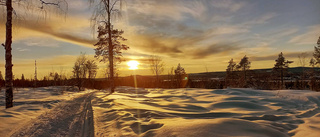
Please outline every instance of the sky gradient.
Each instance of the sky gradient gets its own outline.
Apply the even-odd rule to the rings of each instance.
[[[151,75],[146,59],[151,55],[157,55],[162,57],[165,64],[164,74],[167,74],[171,67],[176,67],[178,63],[189,73],[212,71],[225,71],[228,62],[232,57],[237,63],[245,54],[249,57],[252,69],[261,68],[272,68],[279,53],[283,52],[285,59],[296,61],[290,67],[298,66],[298,55],[307,51],[309,60],[320,34],[320,0],[254,0],[161,0],[127,0],[122,8],[123,14],[122,19],[113,21],[116,28],[124,30],[124,37],[128,39],[126,43],[131,49],[124,51],[123,58],[129,61],[133,59],[139,61],[140,65],[137,74],[144,75]],[[14,75],[20,78],[22,73],[27,78],[32,78],[34,73],[34,60],[37,60],[39,79],[53,71],[72,76],[72,67],[77,56],[83,51],[92,59],[94,55],[94,49],[93,45],[96,41],[96,29],[91,27],[90,20],[94,6],[90,6],[89,0],[68,0],[68,10],[65,15],[49,8],[45,11],[41,10],[26,11],[21,6],[15,5],[17,15],[14,21],[13,52]],[[0,42],[5,43],[5,15],[0,16]],[[133,74],[124,61],[119,66],[119,74],[123,76]],[[2,73],[4,76],[4,49],[1,48],[0,64]],[[99,63],[100,68],[97,77],[103,77],[104,63]],[[2,6],[0,11],[5,11]]]

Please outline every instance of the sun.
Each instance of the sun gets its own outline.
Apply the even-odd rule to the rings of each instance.
[[[127,64],[130,68],[129,69],[133,70],[138,69],[139,62],[134,60],[127,62]]]

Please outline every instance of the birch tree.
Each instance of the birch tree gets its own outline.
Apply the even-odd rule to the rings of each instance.
[[[155,76],[156,74],[156,81],[158,87],[159,85],[158,86],[159,82],[159,75],[161,75],[164,70],[164,64],[160,56],[152,55],[149,58],[149,63],[150,63],[149,65],[150,69]]]
[[[14,107],[13,106],[13,74],[12,70],[13,66],[12,59],[12,53],[11,55],[12,49],[12,38],[13,18],[13,14],[17,15],[17,11],[13,8],[13,4],[16,4],[20,6],[24,6],[25,4],[26,9],[30,9],[30,10],[34,9],[38,9],[43,10],[49,6],[51,6],[55,7],[59,9],[64,9],[62,5],[67,5],[67,2],[63,0],[50,0],[50,3],[45,0],[24,0],[26,1],[20,0],[16,1],[8,0],[1,0],[0,2],[0,6],[5,6],[6,8],[6,34],[5,41],[4,45],[2,42],[2,46],[4,47],[5,51],[5,84],[6,90],[5,94],[6,98],[5,97],[6,104],[6,108]],[[65,9],[67,9],[67,6],[65,6]],[[34,4],[36,5],[31,5]]]

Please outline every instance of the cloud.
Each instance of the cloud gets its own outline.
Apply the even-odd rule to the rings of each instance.
[[[266,14],[259,16],[261,17],[255,17],[252,19],[243,23],[242,24],[249,27],[254,25],[258,25],[267,23],[269,21],[273,18],[279,15],[279,14],[272,12],[268,12],[270,13],[264,13]]]
[[[161,35],[157,34],[145,34],[135,35],[130,38],[136,41],[132,43],[133,47],[138,48],[142,52],[150,54],[156,53],[158,54],[162,54],[166,55],[170,57],[177,57],[182,58],[186,57],[195,59],[198,58],[204,58],[211,55],[222,53],[227,53],[231,51],[240,49],[241,42],[231,42],[234,40],[229,40],[228,44],[225,42],[218,39],[211,39],[214,37],[221,34],[228,35],[246,32],[247,31],[240,28],[234,27],[223,27],[219,28],[215,28],[208,30],[204,32],[199,31],[194,34],[186,33],[191,30],[185,28],[181,30],[182,35],[174,36]],[[184,34],[190,34],[188,35],[183,35]]]
[[[281,53],[279,52],[280,53],[270,55],[262,56],[250,56],[250,60],[255,61],[262,61],[271,60],[275,60],[277,59],[279,54]],[[291,59],[296,58],[303,52],[283,52],[283,56],[284,56],[286,60],[293,60]],[[306,51],[308,52],[304,52],[308,55],[312,55],[313,51]]]
[[[29,51],[29,49],[21,48],[16,48],[17,50],[21,52],[28,51]]]
[[[310,26],[306,28],[305,29],[305,33],[298,35],[290,39],[289,42],[290,43],[298,44],[303,45],[309,44],[314,45],[316,45],[318,39],[320,35],[320,24],[316,25]]]
[[[211,5],[215,8],[222,9],[226,9],[230,11],[231,12],[236,12],[242,8],[245,7],[246,3],[244,2],[235,1],[231,0],[220,0],[218,1],[211,1]]]
[[[14,40],[27,39],[33,38],[37,37],[37,39],[46,38],[50,37],[55,39],[59,41],[63,41],[76,44],[82,46],[93,48],[93,44],[97,41],[93,39],[92,34],[87,28],[90,28],[90,24],[89,21],[82,18],[70,18],[66,21],[52,17],[52,20],[49,21],[45,20],[27,20],[23,23],[15,23],[14,26],[15,31],[13,32],[13,36]],[[5,23],[1,22],[1,28],[4,28],[4,24]],[[5,38],[4,34],[3,33],[0,37]],[[35,46],[37,44],[35,43],[30,43],[30,44]]]
[[[187,56],[190,55],[191,55],[193,59],[199,59],[204,58],[211,55],[225,53],[227,53],[238,50],[241,48],[236,44],[238,43],[232,43],[230,44],[214,44],[204,48],[199,48],[192,51],[187,51],[190,53],[188,54],[187,52]]]

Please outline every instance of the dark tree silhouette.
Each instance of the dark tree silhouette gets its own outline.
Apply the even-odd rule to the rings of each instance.
[[[86,65],[87,60],[88,60],[85,54],[81,53],[80,56],[78,56],[74,65],[73,70],[73,75],[77,82],[76,86],[77,86],[80,92],[82,89],[83,81],[86,77],[87,70]]]
[[[314,77],[315,73],[314,67],[318,65],[319,63],[320,65],[320,37],[319,37],[317,42],[317,46],[314,47],[313,59],[312,57],[310,60],[309,65],[312,66],[311,77],[312,75],[311,79],[310,83],[309,83],[311,87],[311,90],[318,90],[314,87],[316,87],[315,81],[316,83],[316,78]]]
[[[97,73],[98,67],[95,61],[93,60],[87,60],[86,65],[85,63],[88,73],[88,79],[90,80],[95,78]]]
[[[241,59],[241,60],[237,66],[236,67],[237,69],[242,71],[243,73],[243,77],[245,87],[247,83],[247,72],[250,68],[251,63],[246,55]]]
[[[233,60],[232,58],[228,63],[229,63],[226,70],[226,85],[228,86],[232,84],[233,84],[234,74],[234,72],[236,68],[236,64]]]
[[[100,61],[106,62],[106,58],[109,61],[110,77],[111,93],[115,92],[114,91],[115,86],[114,73],[114,59],[118,59],[121,54],[120,50],[127,50],[128,46],[122,44],[121,45],[119,40],[127,40],[122,37],[123,31],[120,31],[116,29],[113,29],[111,18],[111,16],[117,17],[121,17],[121,12],[122,0],[98,0],[99,2],[95,9],[95,10],[92,17],[93,27],[94,29],[96,25],[100,26],[98,28],[98,36],[99,42],[94,45],[97,46],[96,51],[96,55],[97,57],[101,56],[103,57]],[[94,3],[94,0],[88,0],[92,3]]]
[[[164,64],[160,56],[153,55],[149,57],[149,63],[150,63],[149,65],[150,69],[152,72],[152,73],[156,75],[156,82],[158,87],[159,85],[159,75],[161,75],[161,74],[164,70]]]
[[[314,51],[313,56],[316,61],[316,64],[320,64],[320,36],[317,42],[317,46],[314,47]]]
[[[24,81],[25,79],[24,74],[22,74],[21,79],[22,80]]]
[[[181,68],[180,62],[177,67],[174,71],[175,75],[175,78],[177,82],[177,87],[181,87],[182,85],[182,80],[183,80],[185,75],[186,75],[185,69],[182,67]]]
[[[13,15],[14,11],[13,6],[13,1],[11,0],[5,0],[5,4],[3,6],[7,7],[6,8],[6,34],[5,43],[1,45],[5,48],[5,58],[6,62],[5,67],[5,84],[6,90],[5,94],[6,98],[6,108],[14,107],[13,106],[13,77],[12,66],[13,68],[12,59],[12,53],[11,55],[12,47],[12,31]],[[46,5],[51,5],[61,8],[60,5],[64,4],[68,5],[67,4],[65,1],[59,0],[54,0],[50,2],[46,2],[46,0],[39,0],[40,7],[37,8],[44,9],[45,4]],[[27,1],[27,8],[31,6],[30,5]],[[3,5],[1,4],[0,4],[1,7]],[[19,1],[16,2],[20,2],[20,0]]]
[[[315,90],[315,80],[316,82],[315,75],[315,70],[314,69],[316,65],[316,60],[313,58],[311,58],[309,64],[312,68],[311,72],[311,76],[309,84],[311,88],[311,90]]]
[[[280,89],[282,89],[283,85],[283,78],[284,74],[287,70],[289,68],[289,64],[293,63],[293,61],[288,61],[288,60],[286,61],[284,56],[283,55],[282,51],[278,56],[278,59],[275,60],[276,64],[274,66],[273,70],[276,70],[274,71],[279,72],[280,70],[280,74],[281,82]]]
[[[121,50],[126,50],[130,48],[126,45],[120,42],[128,40],[121,36],[124,32],[124,31],[116,29],[112,29],[114,28],[106,23],[105,23],[103,27],[102,25],[98,27],[98,39],[99,41],[93,46],[97,47],[95,49],[95,57],[101,60],[100,61],[100,62],[104,62],[109,61],[110,74],[111,86],[111,93],[113,93],[115,88],[114,81],[114,68],[115,62],[121,62],[120,58],[122,54]],[[109,33],[109,30],[111,30],[111,33]]]

